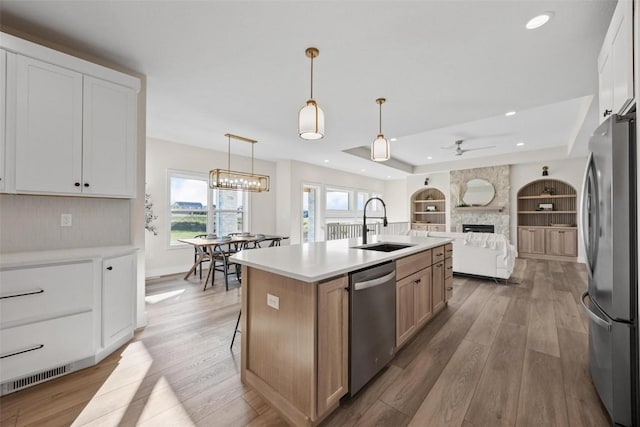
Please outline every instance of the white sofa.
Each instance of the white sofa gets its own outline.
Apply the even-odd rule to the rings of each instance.
[[[428,232],[412,230],[408,234],[415,235],[449,238],[453,239],[453,272],[473,275],[484,276],[496,279],[508,279],[512,274],[515,262],[516,248],[508,242],[504,235],[489,233],[467,233],[445,232]]]

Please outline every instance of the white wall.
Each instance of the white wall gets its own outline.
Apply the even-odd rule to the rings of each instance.
[[[404,207],[406,214],[407,221],[410,219],[411,197],[414,193],[427,187],[439,189],[445,196],[446,202],[446,221],[447,227],[446,231],[450,231],[451,217],[451,206],[450,177],[449,171],[444,172],[438,172],[413,175],[406,178],[406,191],[404,201]],[[427,176],[429,179],[429,185],[425,187],[424,183]]]
[[[511,206],[511,230],[512,242],[517,248],[517,193],[523,186],[534,180],[542,179],[542,166],[549,166],[549,175],[547,178],[563,181],[573,186],[578,194],[577,206],[579,210],[580,197],[582,190],[582,183],[584,175],[586,163],[586,157],[578,157],[580,158],[566,159],[555,161],[548,161],[526,164],[511,165],[511,184],[510,194]],[[578,229],[578,262],[584,262],[584,248],[581,231]]]
[[[409,216],[407,188],[407,179],[400,179],[398,180],[393,180],[385,181],[384,186],[384,197],[387,207],[388,222],[409,222]]]
[[[384,201],[385,182],[381,180],[296,161],[278,162],[278,178],[284,180],[289,179],[289,186],[282,182],[278,188],[283,190],[283,193],[278,192],[278,201],[283,200],[283,204],[277,203],[278,227],[277,233],[290,236],[290,244],[300,243],[301,239],[302,204],[302,192],[303,184],[315,184],[320,186],[322,190],[320,205],[320,217],[318,221],[321,225],[325,223],[324,212],[324,191],[326,187],[350,188],[383,194]],[[324,227],[322,225],[316,240],[324,240]],[[288,191],[288,201],[282,198],[287,196],[286,191]],[[286,220],[288,217],[288,225]]]
[[[155,214],[159,218],[154,222],[158,230],[158,236],[146,231],[146,277],[150,277],[188,271],[193,262],[193,248],[189,246],[174,248],[169,248],[170,234],[169,211],[169,194],[167,173],[168,169],[208,174],[211,169],[227,167],[227,153],[199,148],[171,142],[148,138],[146,154],[146,192],[151,194]],[[263,193],[249,193],[250,199],[248,217],[250,231],[255,232],[272,234],[276,232],[276,194],[277,184],[275,163],[255,160],[255,173],[269,175],[271,180],[271,191]],[[250,171],[252,158],[232,155],[231,161],[235,169],[242,171]]]

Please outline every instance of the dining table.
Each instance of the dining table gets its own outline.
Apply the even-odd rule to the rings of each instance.
[[[178,239],[179,242],[188,244],[194,246],[197,256],[193,265],[184,277],[185,281],[191,274],[195,274],[197,268],[202,262],[207,260],[215,251],[216,247],[221,247],[227,245],[233,245],[235,252],[243,248],[252,243],[258,245],[263,242],[273,242],[288,239],[286,236],[263,234],[256,233],[256,234],[237,233],[227,236],[212,238],[198,238]]]

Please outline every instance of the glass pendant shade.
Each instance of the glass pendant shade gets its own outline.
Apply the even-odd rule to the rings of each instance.
[[[382,161],[386,161],[390,159],[390,145],[389,141],[385,138],[383,134],[378,134],[376,139],[373,142],[371,146],[371,160],[380,162]]]
[[[324,137],[324,114],[321,108],[317,106],[316,102],[312,99],[307,101],[307,105],[299,111],[298,128],[299,135],[302,139],[311,140],[317,140]]]

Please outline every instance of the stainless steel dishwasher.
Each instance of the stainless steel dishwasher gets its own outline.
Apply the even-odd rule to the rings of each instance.
[[[389,262],[351,273],[349,290],[350,294],[349,363],[349,396],[353,396],[372,378],[391,361],[395,353],[396,289],[395,280],[395,262]]]

